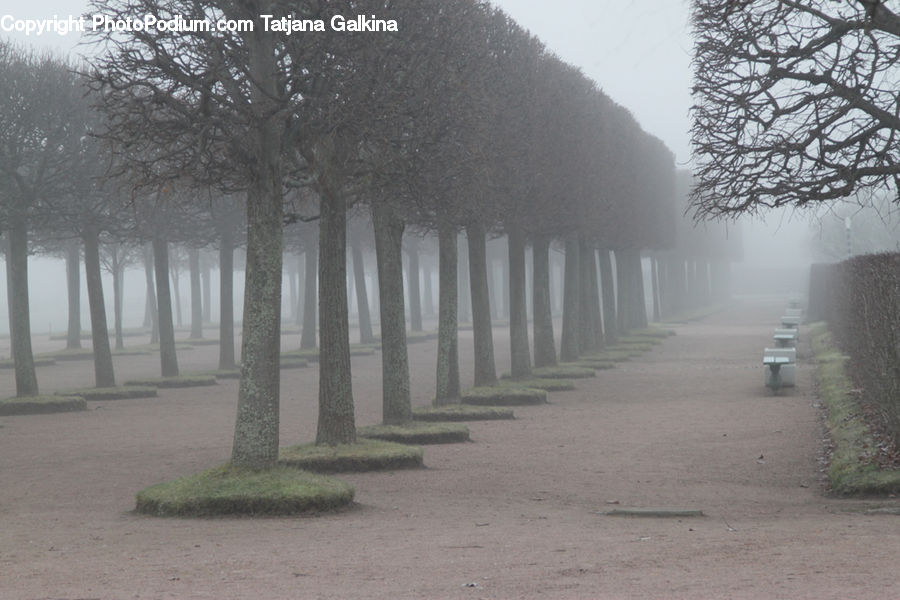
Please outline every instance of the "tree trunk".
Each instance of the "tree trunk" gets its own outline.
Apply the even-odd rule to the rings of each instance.
[[[152,243],[153,247],[154,265],[156,278],[158,319],[159,323],[159,338],[161,369],[161,376],[166,377],[176,377],[179,373],[175,344],[174,328],[172,310],[172,299],[169,285],[168,245],[166,241],[155,236]]]
[[[191,293],[191,326],[190,339],[200,339],[203,337],[202,328],[202,312],[203,310],[201,292],[201,282],[199,250],[195,248],[188,249]]]
[[[67,294],[68,300],[68,321],[66,349],[78,349],[82,348],[81,341],[80,294],[80,252],[78,243],[74,240],[66,244],[66,253]]]
[[[356,439],[354,408],[351,379],[347,285],[346,228],[346,200],[340,193],[325,190],[321,195],[320,210],[319,277],[319,333],[320,337],[319,364],[319,413],[316,443],[332,445],[354,443]]]
[[[420,259],[420,266],[422,274],[421,280],[422,282],[422,311],[423,319],[434,319],[434,300],[432,280],[431,258],[427,254],[424,260]]]
[[[508,231],[509,279],[509,297],[511,369],[511,377],[516,378],[525,377],[530,374],[531,369],[526,302],[526,294],[525,241],[524,236],[518,226],[509,226]]]
[[[91,320],[91,328],[96,387],[115,387],[115,381],[112,358],[109,342],[109,338],[102,284],[99,250],[99,239],[97,230],[89,227],[84,230],[83,235],[85,267],[85,275],[87,286]]]
[[[486,386],[496,384],[497,380],[493,348],[491,310],[490,306],[485,231],[480,223],[472,223],[466,227],[468,255],[474,346],[474,386]]]
[[[244,37],[252,84],[250,93],[255,120],[253,133],[248,140],[248,154],[254,158],[246,201],[247,241],[242,328],[241,368],[232,456],[232,465],[259,469],[274,466],[278,459],[280,405],[280,360],[283,209],[281,154],[285,123],[283,118],[276,117],[279,75],[275,55],[275,41],[272,36],[257,31]],[[272,2],[259,2],[259,10],[271,10]]]
[[[180,269],[176,268],[170,269],[170,275],[172,283],[171,293],[172,302],[174,307],[175,321],[178,327],[183,327],[182,306],[180,292]]]
[[[551,290],[550,285],[549,237],[544,235],[537,235],[533,242],[533,297],[532,301],[533,313],[534,361],[535,367],[551,366],[557,364],[550,299]]]
[[[594,312],[591,304],[596,294],[591,289],[591,268],[594,264],[592,257],[594,250],[584,236],[579,236],[579,269],[580,273],[579,300],[579,314],[578,341],[579,355],[593,351],[596,338],[594,316]]]
[[[411,420],[411,403],[405,313],[403,298],[402,243],[404,224],[385,203],[377,202],[373,208],[373,222],[375,234],[376,256],[379,286],[382,357],[383,418],[385,424],[405,423]]]
[[[576,235],[568,235],[565,244],[565,265],[562,334],[560,356],[561,360],[567,362],[577,360],[579,353],[579,334],[578,329],[580,325],[579,307],[580,303],[580,287],[579,282],[580,270],[579,244]]]
[[[653,320],[657,322],[661,320],[661,302],[658,261],[655,255],[650,257],[651,265],[651,287],[653,311]]]
[[[375,340],[372,329],[368,297],[365,280],[365,270],[364,259],[362,249],[358,239],[355,239],[352,244],[351,251],[353,260],[355,284],[360,337],[360,342],[364,344],[373,343]]]
[[[16,396],[21,397],[37,396],[39,392],[31,341],[30,314],[28,282],[27,235],[27,223],[24,217],[13,215],[9,220],[8,242],[6,263],[9,322],[11,341],[11,353],[15,368]]]
[[[469,253],[466,238],[459,234],[457,241],[457,245],[459,252],[458,272],[457,277],[459,289],[458,294],[459,305],[458,318],[460,322],[471,323],[471,297],[469,275],[469,266],[468,259]],[[460,245],[460,242],[466,246],[464,251]]]
[[[599,287],[598,275],[597,252],[595,248],[590,248],[588,254],[588,284],[590,292],[588,300],[588,309],[591,315],[592,330],[593,336],[590,346],[595,351],[603,348],[605,344],[604,328],[603,327],[601,309],[601,301]]]
[[[457,292],[458,288],[456,279],[457,271],[457,235],[453,226],[441,220],[438,227],[439,261],[438,347],[436,378],[436,393],[434,402],[436,406],[459,403],[460,389],[458,353]]]
[[[293,255],[294,260],[288,261],[283,258],[283,260],[287,266],[288,279],[289,283],[289,321],[293,322],[297,320],[299,303],[297,289],[299,266],[299,262]]]
[[[122,302],[124,287],[124,272],[125,268],[120,259],[119,247],[115,246],[113,254],[112,265],[113,288],[114,304],[114,318],[115,346],[118,351],[124,348]]]
[[[600,271],[602,298],[602,308],[603,312],[602,316],[605,339],[605,343],[614,344],[617,338],[617,315],[615,281],[613,273],[611,255],[609,249],[602,249],[600,252]]]
[[[618,301],[619,332],[624,333],[631,329],[647,327],[647,323],[641,259],[639,250],[630,249],[616,250],[616,262],[619,294]]]
[[[154,278],[153,251],[151,246],[145,246],[143,252],[146,288],[147,294],[146,298],[144,326],[145,328],[149,325],[151,328],[151,336],[150,343],[154,344],[159,342],[159,319]]]
[[[223,233],[220,238],[219,249],[220,293],[219,339],[219,369],[224,370],[233,369],[235,365],[235,360],[233,278],[234,273],[233,264],[234,244],[230,233]]]
[[[312,239],[307,242],[304,255],[305,261],[303,322],[300,345],[300,349],[313,349],[317,347],[317,299],[318,249],[319,235],[317,232]]]
[[[202,261],[201,275],[203,299],[203,322],[207,323],[211,323],[211,269],[208,257]]]
[[[414,237],[409,239],[407,246],[408,262],[408,276],[410,307],[410,330],[419,332],[423,331],[421,293],[420,290],[420,268],[418,240]]]

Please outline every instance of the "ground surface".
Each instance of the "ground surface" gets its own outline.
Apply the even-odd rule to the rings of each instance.
[[[91,402],[84,413],[0,418],[0,599],[148,598],[284,599],[411,598],[472,599],[555,598],[900,598],[900,523],[896,516],[866,514],[863,509],[897,500],[839,499],[827,495],[821,475],[822,431],[808,364],[801,367],[797,391],[774,398],[764,390],[760,357],[786,302],[778,301],[745,300],[741,306],[692,324],[675,326],[678,334],[640,359],[578,382],[578,391],[551,393],[549,405],[516,408],[517,420],[471,423],[472,443],[425,448],[426,470],[341,476],[356,486],[358,506],[345,513],[308,518],[178,520],[134,516],[134,493],[145,486],[218,464],[229,458],[237,382],[186,390],[161,390],[158,399]],[[283,370],[282,445],[314,439],[317,393],[315,364],[309,369]],[[353,358],[358,424],[377,423],[380,418],[380,361],[376,356]],[[91,385],[91,363],[65,363],[38,370],[43,391]],[[414,402],[425,405],[433,388],[434,341],[412,347]],[[601,513],[626,506],[701,509],[706,517],[674,519],[613,517]],[[118,380],[157,373],[155,357],[117,357]],[[200,347],[179,354],[183,370],[213,368],[216,349]],[[470,332],[461,334],[463,378],[471,379]],[[498,369],[508,369],[506,340],[497,329]],[[0,395],[13,392],[12,372],[0,371]],[[297,336],[284,337],[285,350],[298,344]]]

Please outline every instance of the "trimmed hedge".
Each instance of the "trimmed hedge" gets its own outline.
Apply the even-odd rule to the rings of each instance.
[[[827,424],[834,446],[827,474],[833,491],[838,494],[893,493],[900,491],[900,470],[882,469],[877,463],[877,445],[862,414],[854,384],[846,373],[846,365],[849,359],[834,347],[831,335],[824,323],[818,323],[811,330],[812,344],[816,362],[816,372],[819,393],[827,412]]]

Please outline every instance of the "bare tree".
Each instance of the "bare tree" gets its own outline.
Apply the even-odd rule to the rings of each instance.
[[[763,207],[796,206],[846,197],[861,190],[900,186],[900,20],[895,3],[878,0],[775,0],[749,1],[695,0],[693,11],[695,38],[692,144],[698,162],[692,200],[700,215],[720,216],[757,211]]]

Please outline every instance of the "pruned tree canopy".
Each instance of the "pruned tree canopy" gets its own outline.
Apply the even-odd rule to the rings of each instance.
[[[692,143],[697,163],[693,205],[700,216],[723,216],[755,212],[765,207],[798,206],[841,198],[867,190],[900,187],[900,22],[897,3],[880,0],[761,0],[695,0],[693,14],[695,37]]]

